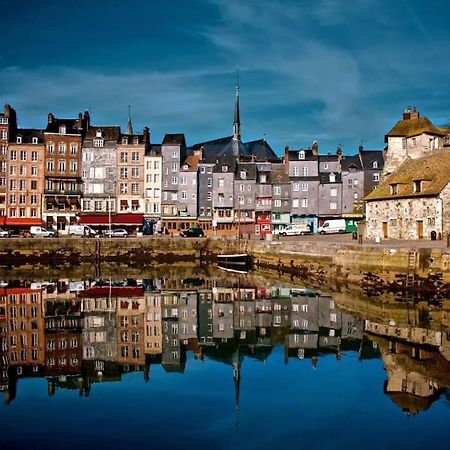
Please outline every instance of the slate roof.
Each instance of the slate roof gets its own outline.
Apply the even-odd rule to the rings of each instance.
[[[289,160],[292,161],[314,161],[318,160],[318,155],[314,155],[312,150],[311,149],[301,149],[299,150],[289,150],[288,152]],[[304,150],[305,154],[305,158],[303,159],[299,159],[298,155],[300,151]]]
[[[59,133],[61,125],[65,125],[67,134],[81,134],[83,130],[79,126],[79,119],[65,119],[53,118],[52,122],[47,124],[45,132],[54,133]]]
[[[150,144],[146,150],[145,156],[161,156],[161,144]]]
[[[399,120],[396,124],[385,136],[385,142],[387,142],[387,138],[391,136],[403,137],[407,137],[416,136],[425,133],[440,135],[444,135],[447,134],[440,129],[434,126],[428,118],[424,117],[418,117],[420,118],[405,119]]]
[[[165,135],[163,140],[162,145],[180,145],[184,146],[186,145],[185,138],[184,134],[180,133],[176,134],[167,134]]]
[[[120,126],[105,126],[92,125],[86,132],[85,140],[93,140],[96,136],[97,131],[100,130],[102,131],[102,136],[105,141],[113,141],[118,142],[120,135]]]
[[[10,139],[9,142],[13,144],[17,142],[17,136],[21,136],[22,138],[22,143],[32,143],[32,138],[34,137],[38,138],[38,143],[43,143],[43,137],[44,139],[43,131],[39,129],[18,129],[16,133],[14,135],[10,135]]]
[[[272,166],[271,179],[272,183],[282,184],[283,183],[289,183],[289,177],[286,171],[285,165],[281,163],[279,164],[273,164]]]
[[[236,164],[236,172],[235,179],[238,180],[256,180],[256,166],[253,162],[246,163],[241,162]],[[241,174],[242,170],[246,172],[246,176],[245,178],[241,178]]]
[[[215,162],[215,164],[213,168],[213,173],[225,173],[230,172],[234,173],[235,171],[236,166],[237,162],[236,163],[236,158],[232,156],[222,156],[221,158],[210,162]],[[228,167],[228,171],[227,172],[223,172],[221,167],[225,165],[229,166]]]
[[[357,170],[362,170],[362,165],[359,153],[358,155],[346,156],[343,157],[341,161],[341,170],[344,171],[349,171],[350,166],[355,166]]]
[[[364,150],[360,152],[360,156],[362,163],[362,165],[365,170],[374,169],[373,162],[377,162],[377,166],[376,170],[382,169],[384,165],[384,158],[382,150]]]
[[[365,199],[367,201],[414,197],[437,196],[447,185],[450,181],[450,160],[448,150],[441,150],[431,155],[417,159],[408,159],[400,166],[398,170],[382,181]],[[422,183],[421,192],[414,192],[414,182],[419,180],[426,182]],[[390,185],[398,184],[398,194],[392,195]]]
[[[341,183],[341,173],[334,172],[321,172],[320,174],[319,172],[319,177],[321,184],[334,184]],[[335,176],[335,181],[333,182],[330,181],[330,174],[333,173]]]
[[[249,155],[255,156],[256,159],[265,161],[280,160],[274,152],[269,143],[264,139],[252,141],[243,144]]]
[[[123,138],[128,138],[128,145],[132,145],[134,141],[134,138],[138,138],[138,142],[139,144],[143,144],[144,143],[144,139],[143,134],[131,134],[121,133],[120,136],[120,143],[122,143]]]

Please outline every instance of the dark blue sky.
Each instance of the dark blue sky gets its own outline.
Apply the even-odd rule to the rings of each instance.
[[[294,148],[307,147],[316,139],[321,152],[334,152],[338,144],[343,144],[345,153],[354,153],[362,140],[366,148],[383,148],[386,131],[399,119],[404,108],[412,105],[438,125],[449,122],[450,68],[450,5],[447,0],[350,0],[174,0],[165,2],[154,0],[89,0],[60,1],[2,0],[0,23],[3,39],[0,49],[0,101],[11,103],[18,111],[20,127],[43,127],[49,111],[60,117],[75,117],[78,112],[91,107],[93,123],[126,125],[127,106],[131,105],[135,129],[150,126],[153,142],[159,142],[166,132],[184,132],[189,144],[231,134],[232,126],[236,67],[240,69],[242,134],[244,141],[266,137],[279,154],[286,144]]]

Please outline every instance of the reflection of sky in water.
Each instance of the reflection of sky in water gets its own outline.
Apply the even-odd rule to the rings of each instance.
[[[310,359],[299,360],[291,357],[285,366],[283,347],[278,345],[265,362],[246,357],[242,363],[239,418],[239,432],[236,433],[236,415],[232,366],[206,358],[202,363],[189,352],[184,374],[168,373],[159,365],[150,366],[150,382],[144,383],[142,371],[121,376],[123,381],[93,384],[89,398],[80,398],[77,391],[58,390],[51,399],[47,394],[46,379],[25,379],[19,381],[17,398],[9,406],[0,407],[2,426],[0,440],[1,448],[139,448],[244,448],[365,448],[369,449],[392,448],[446,448],[450,434],[447,427],[449,415],[448,403],[442,397],[427,411],[414,416],[407,416],[382,392],[386,376],[381,359],[359,360],[356,352],[345,351],[339,362],[334,355],[320,356],[317,368],[313,369]]]

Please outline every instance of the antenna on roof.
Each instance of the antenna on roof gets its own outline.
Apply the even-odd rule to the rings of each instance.
[[[263,140],[265,143],[266,139],[266,133],[263,133]]]

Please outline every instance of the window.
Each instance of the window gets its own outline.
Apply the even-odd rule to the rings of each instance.
[[[228,172],[228,167],[229,166],[226,165],[222,166],[222,172]]]
[[[26,189],[26,180],[19,180],[19,190],[21,191],[25,191]]]
[[[178,152],[177,151],[173,151],[172,154],[172,158],[177,158],[178,156]]]
[[[299,206],[299,200],[300,199],[296,198],[292,200],[292,207],[294,208],[298,208]]]
[[[31,161],[37,161],[38,159],[38,155],[37,151],[32,151],[31,154]]]
[[[17,160],[17,152],[15,150],[11,150],[10,153],[10,160],[14,160],[13,161]]]
[[[374,182],[378,182],[380,178],[379,175],[379,173],[374,173],[373,176],[373,180]]]
[[[308,167],[304,166],[303,168],[302,166],[302,176],[308,176]]]
[[[54,144],[51,142],[50,141],[47,145],[47,151],[49,154],[53,154],[54,152]]]
[[[398,192],[398,185],[396,184],[391,184],[390,187],[390,191],[391,195],[396,195]]]
[[[59,130],[59,134],[63,134],[62,135],[66,134],[66,126],[64,125],[60,125]]]
[[[293,176],[298,176],[299,174],[299,168],[298,166],[294,166],[293,169]]]
[[[58,168],[60,172],[64,172],[66,170],[66,166],[65,161],[59,161],[58,164]]]
[[[419,180],[414,180],[414,192],[419,193],[421,192],[421,181]]]
[[[52,160],[48,160],[47,163],[47,171],[52,172],[54,171],[54,161]]]
[[[70,171],[73,173],[77,171],[77,162],[73,161],[71,161],[70,164]]]
[[[378,163],[377,161],[373,161],[372,166],[372,168],[377,169],[378,167]]]
[[[128,153],[126,152],[121,152],[120,157],[120,161],[121,163],[125,163],[128,162]]]
[[[128,192],[128,188],[127,183],[120,183],[120,193],[122,194],[126,194]]]
[[[307,192],[309,188],[309,187],[308,183],[302,183],[302,190],[303,192]]]
[[[241,179],[246,179],[247,172],[245,171],[241,171],[240,174]]]
[[[180,179],[180,184],[183,185],[187,185],[187,177],[183,176]]]
[[[330,202],[330,210],[336,210],[337,208],[337,202]]]
[[[22,142],[22,136],[17,136],[16,140],[17,144],[21,144]]]
[[[95,138],[93,141],[93,146],[97,148],[102,148],[104,146],[104,142],[103,138],[99,137],[101,138]]]
[[[207,187],[212,187],[212,178],[208,178],[207,181]]]
[[[183,191],[182,190],[181,195],[182,200],[186,200],[187,198],[187,191]]]
[[[38,144],[38,138],[37,137],[33,137],[32,140],[32,144]]]
[[[137,167],[133,167],[131,170],[131,177],[135,179],[138,178],[139,178],[139,168]]]
[[[337,197],[337,188],[331,188],[330,192],[330,196],[333,197]]]
[[[128,168],[121,168],[120,171],[120,178],[124,179],[128,178]]]
[[[27,152],[22,150],[21,152],[20,150],[20,160],[22,161],[26,161],[27,159]]]
[[[171,182],[172,185],[177,185],[178,183],[178,177],[172,177]]]
[[[298,192],[300,189],[300,184],[296,182],[297,183],[293,183],[292,188],[293,186],[293,190],[294,192]]]
[[[134,194],[138,194],[139,192],[139,184],[137,183],[132,183],[131,186],[131,193]]]
[[[276,199],[274,201],[274,206],[277,207],[281,207],[281,201],[282,200]]]
[[[355,200],[358,200],[359,196],[358,192],[354,192],[354,196],[353,194]]]
[[[273,189],[273,194],[276,195],[281,195],[281,187],[279,186],[274,186]]]
[[[301,150],[299,153],[299,158],[300,160],[304,160],[305,158],[305,151]]]
[[[332,183],[336,182],[336,177],[334,173],[330,173],[329,177],[329,181]]]
[[[222,178],[221,177],[218,181],[218,187],[224,187],[225,183],[224,181],[226,181]]]
[[[76,143],[71,143],[70,146],[71,151],[70,149],[71,156],[72,155],[76,155],[77,153],[78,148]]]
[[[176,163],[172,163],[171,167],[171,171],[173,172],[177,172],[178,170],[178,164]]]
[[[302,198],[302,208],[307,208],[308,206],[308,198]]]
[[[58,153],[62,155],[66,153],[66,144],[64,143],[60,143],[58,147]]]
[[[202,166],[201,168],[200,166],[200,173],[204,174],[205,172],[206,174],[206,167]]]
[[[414,136],[412,139],[412,143],[411,141],[413,147],[415,147],[417,144],[416,138]]]
[[[132,162],[136,163],[139,162],[140,158],[139,156],[139,152],[132,152]]]

